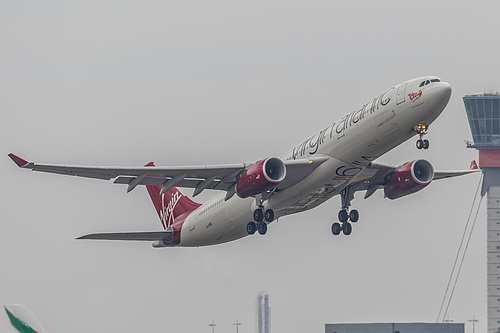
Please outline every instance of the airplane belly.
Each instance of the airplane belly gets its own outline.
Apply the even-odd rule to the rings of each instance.
[[[353,165],[337,159],[331,158],[320,166],[310,175],[298,183],[284,190],[274,194],[269,200],[269,204],[275,211],[279,215],[289,214],[290,211],[297,212],[313,208],[334,196],[343,188],[358,174],[362,171],[364,167]]]

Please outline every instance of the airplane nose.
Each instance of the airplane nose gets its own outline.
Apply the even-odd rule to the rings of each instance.
[[[433,105],[432,109],[432,113],[440,114],[444,109],[448,103],[450,99],[452,91],[451,85],[445,82],[436,82],[432,85],[429,85],[430,90],[429,91],[430,95],[429,97]]]
[[[437,83],[437,93],[439,94],[440,98],[441,99],[446,101],[446,103],[448,102],[451,96],[452,90],[452,89],[451,85],[446,82],[441,82]]]

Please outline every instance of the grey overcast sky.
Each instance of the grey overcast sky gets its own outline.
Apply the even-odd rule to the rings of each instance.
[[[237,317],[242,324],[240,333],[255,332],[255,296],[262,291],[271,294],[272,332],[323,332],[325,322],[392,322],[435,321],[480,175],[438,181],[418,193],[392,202],[379,193],[365,201],[359,192],[353,204],[362,214],[350,237],[335,237],[329,232],[340,205],[338,196],[314,210],[281,219],[271,225],[265,238],[256,236],[214,247],[153,249],[149,243],[77,241],[73,238],[92,232],[144,230],[158,230],[161,226],[144,188],[126,194],[126,188],[112,183],[18,170],[6,155],[11,151],[36,162],[97,165],[141,165],[152,160],[159,165],[187,165],[247,162],[278,155],[399,82],[425,75],[436,75],[454,87],[449,106],[429,130],[430,150],[416,151],[413,138],[378,160],[397,165],[416,158],[427,158],[438,169],[465,169],[478,153],[465,148],[464,139],[471,139],[462,99],[465,94],[500,89],[499,1],[128,1],[5,1],[0,2],[0,134],[1,202],[0,247],[1,264],[0,303],[25,303],[51,333],[64,332],[210,332],[208,325],[214,318],[217,333],[233,332]],[[478,317],[477,331],[486,330],[486,210],[484,201],[448,316],[459,323]],[[13,332],[5,315],[0,316],[0,332]],[[202,201],[215,194],[207,192],[195,199]]]

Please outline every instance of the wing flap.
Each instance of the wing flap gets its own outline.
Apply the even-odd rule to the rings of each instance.
[[[162,186],[169,178],[164,177],[146,177],[139,181],[138,185]],[[234,182],[230,183],[225,183],[218,179],[213,179],[211,183],[207,185],[204,189],[219,190],[223,190],[227,191]],[[187,188],[195,188],[206,179],[183,179],[176,184],[176,187]],[[116,184],[129,184],[137,178],[133,176],[118,176],[113,182]]]

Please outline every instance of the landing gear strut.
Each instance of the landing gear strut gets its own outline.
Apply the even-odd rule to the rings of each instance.
[[[342,231],[346,235],[350,235],[352,231],[352,226],[349,222],[356,223],[359,219],[359,214],[357,210],[349,210],[351,200],[354,198],[354,191],[350,185],[342,190],[340,194],[342,203],[342,209],[339,211],[338,216],[340,223],[338,222],[333,223],[331,228],[333,235],[339,235]]]
[[[418,149],[428,149],[429,147],[429,142],[427,139],[423,140],[422,139],[425,134],[427,134],[428,128],[429,126],[425,123],[422,122],[420,123],[414,127],[415,131],[419,134],[419,138],[416,143],[417,150]]]

